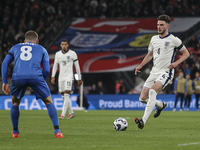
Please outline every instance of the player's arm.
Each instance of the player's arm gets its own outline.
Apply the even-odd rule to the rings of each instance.
[[[176,67],[181,63],[188,58],[190,54],[189,53],[187,49],[182,43],[182,41],[178,38],[176,37],[174,40],[174,44],[176,45],[175,49],[176,47],[178,51],[179,50],[181,53],[182,54],[180,58],[174,62],[170,64],[168,68],[171,69],[175,68]]]
[[[43,57],[42,61],[43,71],[43,76],[45,80],[50,72],[49,59],[49,57],[46,49],[42,47],[44,53],[42,54],[44,54]]]
[[[9,55],[10,54],[6,55],[5,59],[3,61],[1,69],[2,75],[3,84],[2,87],[3,92],[7,95],[10,93],[10,89],[7,78],[8,71],[8,67],[11,62],[12,62],[14,58],[11,54]]]
[[[78,77],[78,84],[77,82],[78,86],[81,86],[82,85],[81,74],[79,63],[77,55],[75,53],[75,59],[73,60],[74,64]]]
[[[135,75],[137,75],[137,72],[142,72],[139,70],[153,58],[153,53],[149,51],[143,60],[138,67],[136,67],[135,71]]]
[[[190,55],[187,49],[185,48],[184,50],[180,51],[182,54],[180,58],[176,61],[170,64],[168,68],[171,69],[172,69],[176,67],[181,63],[187,59]]]
[[[54,63],[52,70],[52,74],[51,83],[54,84],[55,84],[55,76],[58,68],[58,64],[57,55],[56,53]]]
[[[45,80],[50,72],[50,70],[49,61],[43,61],[42,66],[43,64],[43,76]]]

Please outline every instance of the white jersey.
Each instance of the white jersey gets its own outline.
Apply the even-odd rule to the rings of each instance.
[[[179,38],[174,36],[170,33],[168,35],[162,38],[158,35],[153,36],[151,39],[150,43],[148,47],[148,51],[152,53],[153,53],[153,69],[152,67],[151,73],[156,73],[156,74],[164,72],[169,72],[170,70],[169,68],[168,68],[170,64],[174,62],[174,59],[176,51],[177,50],[181,51],[185,49],[185,47],[182,43],[182,42]],[[174,70],[172,70],[170,71],[174,72]]]
[[[69,80],[69,81],[74,79],[73,74],[73,65],[75,61],[79,61],[78,60],[77,54],[73,51],[69,49],[66,53],[63,53],[62,50],[61,50],[57,52],[56,51],[55,57],[54,64],[52,72],[52,77],[56,77],[55,76],[57,70],[57,66],[59,63],[59,76],[58,81],[64,81]]]

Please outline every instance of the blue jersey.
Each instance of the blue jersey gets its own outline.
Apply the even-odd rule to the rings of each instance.
[[[15,45],[10,49],[8,53],[12,55],[14,59],[14,67],[12,77],[12,79],[27,79],[36,78],[42,76],[43,78],[43,74],[41,68],[41,62],[42,64],[46,61],[49,61],[48,53],[47,53],[46,49],[41,46],[42,45],[31,43],[33,42],[29,42],[27,43],[20,43]]]

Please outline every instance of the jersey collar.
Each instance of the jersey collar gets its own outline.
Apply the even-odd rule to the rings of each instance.
[[[162,37],[161,38],[159,34],[159,38],[163,39],[171,35],[170,31],[166,36]]]
[[[62,49],[61,48],[61,52],[64,54],[68,53],[69,49],[65,52],[67,53],[63,53]]]

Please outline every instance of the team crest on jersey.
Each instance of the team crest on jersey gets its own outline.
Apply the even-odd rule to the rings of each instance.
[[[165,48],[167,48],[168,47],[170,42],[165,42]]]
[[[70,60],[70,56],[67,56],[67,60],[69,63]]]

